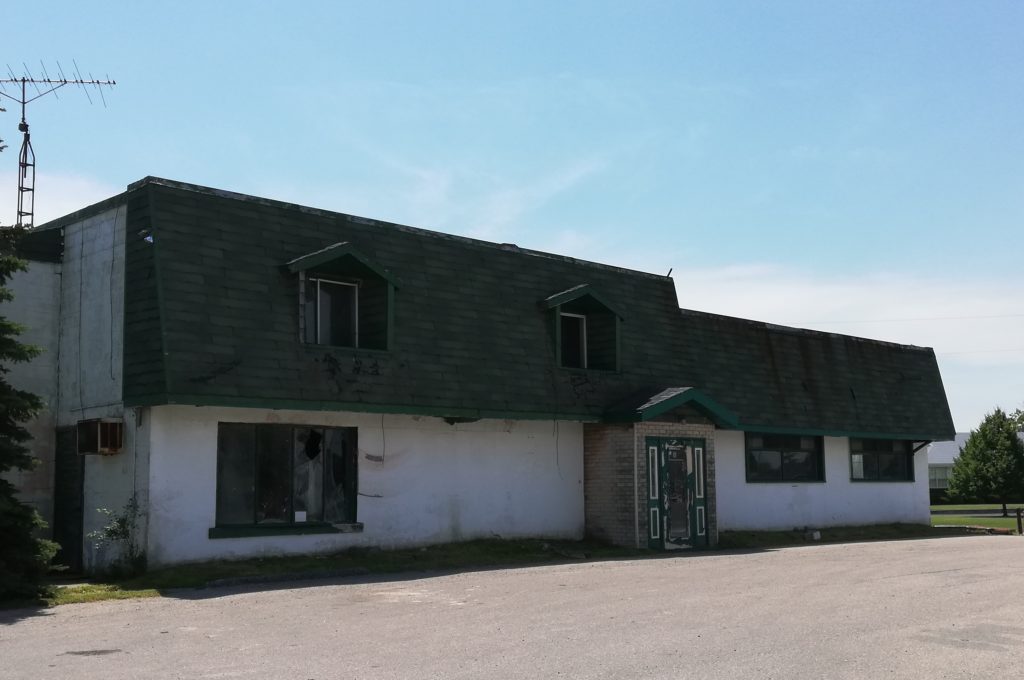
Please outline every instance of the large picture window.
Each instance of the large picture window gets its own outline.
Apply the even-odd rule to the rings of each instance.
[[[850,438],[851,480],[856,481],[914,481],[913,468],[913,455],[910,441],[902,440]]]
[[[357,467],[356,428],[340,428],[232,423],[219,423],[218,428],[216,520],[218,527],[264,525],[301,525],[311,523],[351,523],[356,521]]]
[[[780,435],[753,433],[746,433],[746,477],[748,482],[820,482],[824,480],[823,446],[821,437],[792,435]]]

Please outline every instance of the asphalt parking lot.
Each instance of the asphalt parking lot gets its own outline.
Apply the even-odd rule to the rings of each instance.
[[[0,612],[0,678],[296,678],[686,678],[1020,678],[1024,660],[1024,537],[971,537],[803,547],[748,553],[698,553],[661,559],[588,563],[376,580],[293,583],[278,588],[189,590],[165,598],[62,606],[51,610]]]

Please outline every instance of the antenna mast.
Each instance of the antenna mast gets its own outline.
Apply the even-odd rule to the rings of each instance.
[[[19,157],[18,188],[16,226],[32,228],[34,220],[35,156],[31,143],[29,128],[26,118],[26,105],[50,93],[57,97],[56,90],[68,85],[76,85],[82,89],[91,105],[92,101],[87,88],[94,87],[106,107],[102,87],[116,85],[116,81],[106,79],[102,80],[93,78],[91,73],[84,78],[74,60],[73,78],[66,78],[59,62],[56,63],[60,78],[51,78],[46,71],[45,65],[41,65],[43,78],[35,78],[23,62],[24,75],[18,78],[11,69],[7,66],[8,78],[0,78],[0,97],[5,97],[19,104],[21,109],[21,119],[17,129],[24,135]],[[15,95],[8,94],[5,85],[14,85]],[[34,88],[35,94],[31,95],[26,88],[30,85]]]

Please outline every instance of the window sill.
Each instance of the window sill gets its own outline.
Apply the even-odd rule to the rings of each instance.
[[[898,483],[911,484],[916,481],[912,479],[875,480],[877,479],[857,479],[851,478],[851,483],[861,484],[864,483],[881,483],[885,484]]]
[[[786,485],[815,484],[825,484],[827,480],[751,480],[747,479],[745,483],[752,484]]]
[[[351,352],[373,356],[388,355],[392,354],[392,350],[388,349],[365,348],[361,347],[343,346],[302,342],[302,346],[312,351],[318,351],[322,350],[336,352]]]
[[[560,370],[581,374],[618,374],[620,371],[616,369],[586,368],[563,366],[559,365]]]
[[[239,538],[269,536],[349,533],[358,533],[363,531],[363,524],[358,522],[334,524],[310,522],[305,524],[292,524],[246,525],[211,527],[208,531],[208,539]]]

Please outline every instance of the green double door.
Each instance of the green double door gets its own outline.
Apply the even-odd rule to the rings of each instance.
[[[654,549],[665,550],[708,546],[706,471],[706,443],[704,439],[657,437],[645,437],[645,446],[648,474],[648,547]]]

